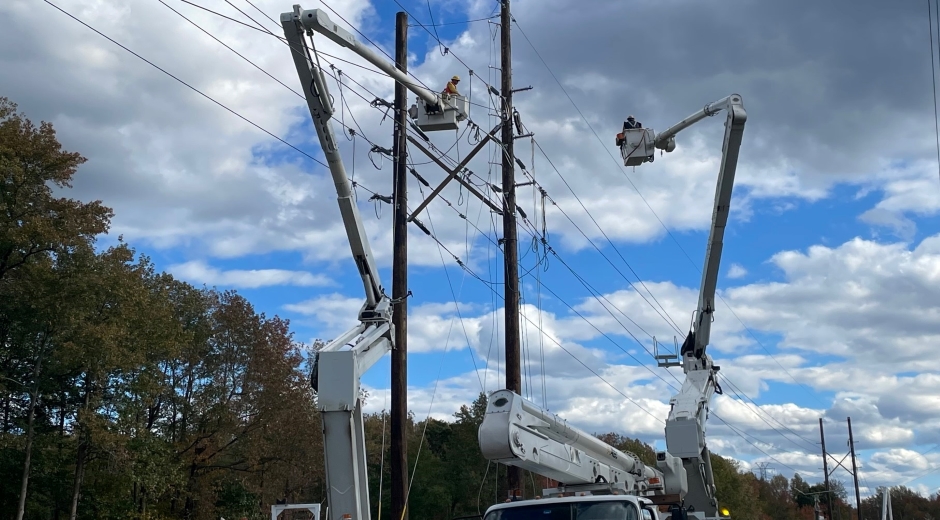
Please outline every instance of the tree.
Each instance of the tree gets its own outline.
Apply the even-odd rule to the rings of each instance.
[[[716,486],[716,497],[720,507],[729,509],[733,518],[756,518],[760,510],[759,504],[757,500],[758,492],[758,481],[751,472],[740,472],[738,462],[732,459],[725,458],[715,454],[709,454]]]
[[[9,272],[38,255],[90,243],[95,235],[107,231],[113,212],[98,201],[87,203],[65,198],[55,198],[51,187],[69,188],[77,167],[86,161],[80,154],[63,151],[50,122],[42,122],[38,128],[28,119],[16,112],[17,105],[4,97],[0,97],[0,281]]]

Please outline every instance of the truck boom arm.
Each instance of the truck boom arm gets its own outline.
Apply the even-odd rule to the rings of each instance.
[[[710,330],[715,308],[714,302],[725,228],[729,212],[735,174],[744,127],[747,117],[740,94],[733,94],[705,107],[656,137],[656,145],[664,147],[681,130],[722,110],[727,111],[720,169],[718,176],[711,227],[706,252],[699,297],[693,328],[684,342],[680,352],[686,378],[680,390],[670,401],[671,407],[665,428],[667,452],[682,459],[688,478],[690,488],[685,502],[697,512],[704,512],[705,517],[718,517],[718,508],[709,451],[705,441],[706,422],[711,398],[715,392],[721,393],[716,377],[719,367],[714,365],[706,352],[710,337]]]
[[[678,504],[686,490],[685,470],[681,466],[681,460],[663,453],[658,454],[658,469],[645,465],[635,454],[623,452],[572,426],[556,415],[543,410],[510,390],[499,390],[489,396],[486,414],[478,432],[478,440],[484,457],[489,460],[526,469],[558,481],[569,490],[587,489],[596,484],[606,484],[625,492],[641,496],[667,497]]]
[[[359,312],[359,323],[315,353],[313,384],[323,427],[326,475],[330,520],[369,520],[370,509],[361,401],[359,397],[361,375],[393,348],[392,305],[381,284],[380,278],[334,135],[330,121],[334,111],[323,73],[312,60],[304,40],[300,6],[295,5],[293,12],[283,13],[280,18],[305,95],[310,114],[335,185],[337,198],[352,254],[365,290],[365,302]]]
[[[723,243],[723,238],[729,212],[735,174],[747,115],[740,95],[734,94],[719,101],[706,105],[704,109],[689,117],[657,137],[657,144],[665,134],[667,139],[680,130],[707,116],[714,115],[724,108],[727,112],[721,162],[717,183],[710,234],[708,239],[696,318],[696,325],[692,335],[694,340],[689,347],[694,358],[698,359],[703,356],[710,339],[710,328],[715,307],[714,302]],[[690,366],[684,362],[685,371],[689,372]],[[683,350],[688,350],[684,345]]]
[[[441,101],[440,96],[423,87],[417,85],[407,75],[403,73],[394,65],[385,60],[373,51],[359,42],[356,37],[348,31],[334,23],[323,10],[313,9],[300,12],[300,21],[306,29],[319,32],[335,43],[352,51],[370,62],[414,93],[429,105],[438,105]]]
[[[684,129],[723,110],[727,111],[721,162],[699,299],[694,326],[681,349],[682,363],[686,378],[680,390],[670,401],[671,407],[665,427],[667,451],[657,453],[657,469],[646,466],[634,455],[622,452],[586,433],[570,426],[556,415],[546,412],[509,390],[500,390],[490,395],[485,417],[478,433],[481,450],[486,459],[524,468],[559,481],[567,488],[596,489],[600,482],[628,493],[648,497],[657,504],[682,503],[691,518],[719,518],[709,451],[705,442],[705,428],[711,396],[720,390],[715,376],[719,369],[705,352],[708,344],[723,240],[743,131],[747,116],[740,95],[732,94],[703,108],[655,137],[655,146],[668,151],[675,149],[675,136]],[[666,361],[662,366],[675,366],[678,362]]]

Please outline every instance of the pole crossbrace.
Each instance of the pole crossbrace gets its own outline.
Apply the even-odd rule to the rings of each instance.
[[[417,216],[429,205],[433,198],[440,194],[451,180],[455,180],[495,212],[502,215],[503,211],[475,187],[464,179],[460,175],[470,161],[483,147],[487,143],[487,139],[481,140],[456,167],[450,168],[438,157],[431,152],[416,139],[409,134],[406,139],[448,173],[448,177],[437,186],[411,214],[408,218],[409,222],[414,221]],[[500,128],[503,123],[499,123],[486,137],[495,141],[494,135]]]

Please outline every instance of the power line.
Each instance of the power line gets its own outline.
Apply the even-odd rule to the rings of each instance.
[[[186,82],[115,40],[48,0],[43,0],[48,4],[121,48],[197,93],[265,133],[317,163],[328,168],[327,164],[309,154],[250,120]]]
[[[306,99],[304,95],[301,94],[275,77],[246,57],[225,43],[208,31],[172,7],[162,0],[157,0],[163,5],[206,34],[235,54],[281,85],[289,90],[302,99]]]
[[[471,75],[475,75],[470,67],[448,47],[445,46],[445,52],[450,54],[468,70]],[[422,28],[440,44],[443,46],[443,41],[438,38],[426,25],[419,22],[416,24]],[[487,87],[488,91],[492,92],[497,90],[480,76],[476,75]],[[395,0],[396,4],[412,18],[416,19],[401,3],[399,0]],[[493,108],[498,110],[498,106]]]
[[[340,14],[327,4],[324,0],[320,0],[323,5],[364,38],[372,45],[383,53],[393,64],[395,60],[383,49],[356,27],[347,20]],[[408,75],[415,79],[419,83],[427,89],[432,90],[418,78],[414,74],[408,73]],[[411,17],[410,12],[408,17]]]
[[[178,15],[214,39],[216,41],[266,75],[282,86],[286,88],[302,99],[307,98],[276,78],[271,74],[248,58],[241,54],[195,22],[191,20],[165,3],[161,0],[157,0]],[[329,60],[323,59],[329,64],[331,69],[338,71],[336,76],[323,69],[324,74],[336,80],[338,85],[342,88],[342,83],[338,76],[342,74],[341,70],[336,68]],[[368,138],[368,137],[358,124],[354,116],[351,116],[358,129],[360,136],[375,148],[376,144]],[[376,99],[380,99],[378,97],[354,79],[347,75],[345,76]],[[258,30],[272,36],[276,35],[259,24],[258,28],[245,24],[244,25]],[[372,102],[353,89],[348,89],[364,101],[375,106],[374,101]],[[354,130],[343,122],[340,123],[351,135],[355,135]],[[277,39],[289,47],[291,45],[282,37]],[[345,99],[341,100],[348,110]],[[244,23],[233,19],[225,17],[233,21]],[[258,23],[257,21],[249,17],[253,22]],[[319,164],[326,166],[323,162]],[[300,51],[298,48],[294,51]]]
[[[182,2],[229,20],[244,26],[263,33],[274,36],[279,39],[286,42],[286,39],[273,34],[269,31],[246,23],[202,6],[187,0],[181,0]]]
[[[641,366],[647,369],[652,374],[658,378],[674,391],[677,391],[678,389],[655,372],[649,367],[627,351],[617,342],[607,334],[601,330],[586,317],[573,308],[573,307],[539,279],[538,280],[538,284],[543,287],[570,310],[580,317],[583,321],[592,327],[598,332],[622,351],[629,356]],[[784,464],[763,450],[743,434],[743,432],[734,427],[715,412],[711,412],[715,417],[727,426],[733,432],[763,454],[778,463],[791,470],[796,471],[794,468]],[[792,443],[801,449],[805,448],[787,436],[764,418],[758,405],[755,402],[756,409],[751,408],[748,404],[743,402],[745,399],[741,399],[746,408],[747,408],[770,427],[774,432],[778,434],[786,440]],[[591,292],[593,297],[601,303],[598,295],[593,294],[597,290],[594,289],[568,264],[552,249],[549,246],[549,251],[561,261],[584,286]],[[642,342],[635,336],[616,318],[606,306],[603,305],[606,311],[613,317],[642,348],[652,355]],[[815,448],[814,444],[798,433],[790,429],[778,421],[774,421],[776,422],[795,435],[801,438],[809,443],[814,450]],[[605,301],[609,303],[629,320],[633,322],[632,320],[611,302],[604,297]],[[671,372],[667,371],[677,383],[680,383],[677,377]],[[520,225],[523,230],[532,234],[532,231],[528,229],[524,226]],[[456,211],[457,211],[450,202],[445,199],[444,200],[447,204]],[[531,226],[531,222],[524,218],[523,221]],[[736,388],[731,381],[726,378],[724,379],[731,384],[731,386]],[[574,355],[569,352],[569,355],[578,359]],[[753,402],[750,398],[745,395],[745,397]],[[482,231],[477,227],[476,229],[482,233]],[[460,217],[465,217],[461,213]],[[488,235],[483,234],[488,238]],[[540,328],[538,329],[542,332]]]
[[[769,414],[766,414],[778,424],[786,430],[803,440],[806,444],[800,444],[788,437],[773,425],[760,413],[760,405],[755,402],[744,392],[728,378],[724,377],[725,382],[727,382],[732,391],[739,399],[745,407],[777,433],[801,449],[805,449],[807,445],[813,450],[817,449],[815,443],[787,426]],[[750,407],[751,402],[757,409]],[[750,401],[750,403],[744,401]]]
[[[664,423],[664,421],[655,416],[655,415],[632,398],[628,396],[563,346],[561,342],[549,335],[541,328],[525,315],[521,316],[524,319],[544,336],[548,337],[557,346],[594,375],[623,397],[632,403],[660,423]],[[479,280],[484,281],[477,275],[456,255],[452,252],[435,236],[425,229],[422,229],[425,233],[457,261],[458,265]],[[488,283],[483,284],[496,294],[501,299],[505,299]],[[413,221],[417,223],[417,220]]]
[[[491,20],[499,16],[491,16],[489,17],[472,19],[454,22],[450,22],[431,24],[424,24],[425,26],[436,27],[454,25],[460,25],[467,24],[475,22]],[[422,24],[419,23],[415,24],[409,24],[410,27],[418,26],[422,26]]]
[[[444,270],[450,291],[454,300],[456,315],[460,322],[464,334],[474,367],[474,370],[480,382],[481,391],[485,391],[485,387],[482,379],[480,376],[470,339],[460,311],[457,294],[454,290],[452,282],[448,272],[442,250],[438,247],[441,263]],[[433,231],[434,227],[429,213],[428,216],[429,225]],[[461,293],[463,288],[463,283],[465,279],[466,270],[461,280]],[[419,182],[419,191],[423,194],[423,189]],[[412,161],[411,170],[414,174],[414,166]]]
[[[549,247],[549,249],[572,273],[582,283],[592,294],[605,309],[627,332],[645,351],[652,357],[655,357],[652,352],[649,351],[644,344],[629,331],[624,324],[617,319],[611,312],[600,300],[598,296],[593,293],[596,292],[600,293],[588,285],[585,280],[573,270],[573,268],[561,259],[553,249]],[[741,398],[742,404],[756,415],[760,419],[773,429],[776,433],[780,434],[783,438],[793,443],[801,449],[805,448],[788,437],[779,430],[774,426],[767,421],[761,413],[760,406],[749,397],[745,393],[745,397],[757,406],[756,410],[751,408],[747,403],[745,403],[743,398]],[[584,205],[577,196],[577,195],[570,186],[564,178],[564,177],[544,151],[539,144],[535,142],[539,149],[559,176],[565,183],[576,199],[580,202],[582,207],[591,217],[595,224],[604,236],[607,237],[603,230],[597,222],[593,217]],[[549,198],[559,209],[575,226],[585,237],[598,251],[602,256],[610,262],[610,260],[598,249],[596,245],[594,245],[590,238],[586,236],[583,232],[564,211],[560,206],[558,206],[556,202],[549,197]],[[616,309],[625,317],[640,328],[645,333],[652,339],[654,339],[648,332],[637,324],[625,314],[602,295],[599,296],[602,297]],[[640,282],[646,288],[650,295],[658,304],[659,302],[648,288],[643,284],[642,280],[636,272],[632,270],[632,267],[630,267],[628,262],[621,256],[621,258],[624,262],[631,270]],[[779,424],[792,433],[797,436],[801,438],[805,441],[809,442],[813,449],[816,449],[812,442],[807,440],[806,438],[789,428],[784,425],[778,421],[774,420]],[[648,304],[658,313],[657,309],[637,290],[636,293],[643,297],[647,304]],[[679,382],[675,375],[669,372],[676,381]],[[733,385],[732,381],[726,377],[725,380]],[[537,186],[542,189],[544,194],[544,189],[536,183],[536,187]],[[623,277],[623,274],[619,272],[619,268],[618,270],[615,265],[614,267]],[[615,345],[622,349],[624,349],[617,344]],[[522,220],[528,222],[527,218]],[[664,308],[663,307],[663,312],[666,312]],[[672,322],[672,325],[675,326],[674,322]],[[677,329],[677,332],[682,332]],[[663,316],[661,313],[660,315],[662,318]],[[608,237],[608,243],[610,240]],[[675,390],[674,386],[672,390]],[[617,248],[614,246],[615,250]],[[669,322],[667,320],[667,325]],[[633,288],[636,290],[636,287]],[[671,317],[668,319],[671,320]],[[612,241],[611,244],[613,246]],[[660,306],[662,308],[661,303]],[[668,316],[668,312],[666,315]],[[619,255],[619,250],[618,253]],[[632,282],[631,285],[632,287]]]
[[[663,313],[660,313],[633,284],[601,251],[593,242],[567,214],[559,206],[559,209],[578,230],[618,272],[630,285],[636,292],[642,298],[665,320],[667,324],[671,325],[677,333],[681,334],[682,332],[678,326],[665,309],[648,288],[633,268],[621,253],[590,212],[555,165],[537,141],[533,139],[537,147],[561,179],[592,221],[624,263],[659,306]]]

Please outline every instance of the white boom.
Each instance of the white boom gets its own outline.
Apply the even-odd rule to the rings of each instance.
[[[562,486],[555,492],[614,490],[647,497],[670,495],[677,503],[688,487],[681,459],[662,454],[657,463],[659,470],[646,466],[635,454],[623,452],[572,426],[556,415],[545,411],[510,390],[499,390],[489,396],[485,418],[478,432],[478,440],[484,457],[492,461],[524,468],[560,482]],[[545,494],[553,494],[552,490],[546,490]]]
[[[725,130],[710,231],[706,252],[699,297],[693,328],[689,333],[679,353],[686,378],[680,390],[670,401],[671,407],[666,426],[667,451],[674,456],[680,457],[689,476],[689,492],[684,501],[696,512],[704,512],[705,517],[716,517],[718,513],[715,486],[705,433],[710,401],[713,394],[722,392],[715,377],[720,367],[713,365],[711,357],[706,354],[715,307],[714,303],[725,229],[729,213],[734,180],[747,115],[740,95],[733,94],[705,107],[656,137],[656,145],[666,147],[678,132],[705,118],[726,109]],[[660,366],[668,366],[677,364],[666,360]]]
[[[317,406],[321,413],[324,441],[326,477],[329,501],[329,516],[331,520],[367,520],[371,517],[370,509],[361,403],[359,395],[361,375],[395,346],[392,322],[392,305],[381,284],[371,250],[334,135],[330,121],[334,111],[323,73],[311,57],[303,39],[304,27],[300,22],[301,14],[299,6],[294,6],[294,12],[282,13],[280,20],[287,39],[318,137],[336,188],[340,210],[353,256],[364,287],[366,300],[359,312],[359,324],[329,343],[316,353],[312,384],[317,394]]]
[[[705,438],[705,425],[712,395],[720,390],[715,377],[719,369],[705,352],[709,339],[724,232],[728,216],[735,173],[747,115],[740,95],[732,94],[703,108],[657,136],[650,128],[627,129],[618,138],[626,165],[637,165],[651,160],[653,147],[672,152],[675,148],[675,134],[703,119],[727,110],[721,161],[695,323],[678,354],[655,357],[660,366],[677,366],[681,362],[686,378],[680,390],[670,401],[671,406],[665,429],[667,451],[657,453],[657,469],[644,465],[636,455],[622,452],[588,434],[570,426],[555,415],[544,411],[511,391],[501,389],[491,394],[478,438],[483,455],[490,460],[527,469],[558,481],[562,484],[559,488],[543,490],[547,496],[576,491],[625,493],[642,497],[658,505],[673,505],[671,518],[719,519],[713,474]],[[503,504],[500,519],[512,520],[505,510],[510,504]]]
[[[348,31],[334,23],[324,11],[319,9],[300,11],[299,19],[305,28],[322,34],[335,43],[349,49],[373,64],[401,84],[405,86],[428,104],[435,105],[440,102],[440,96],[423,87],[417,85],[405,74],[394,65],[385,60],[376,53],[359,42],[356,37]],[[294,7],[299,10],[299,5]]]
[[[295,5],[295,12],[299,12],[298,19],[305,29],[322,34],[335,43],[350,50],[373,64],[409,90],[416,94],[421,102],[420,109],[415,105],[412,117],[417,119],[416,124],[423,131],[451,130],[458,128],[458,123],[467,118],[468,102],[466,97],[457,95],[444,97],[417,84],[395,66],[361,43],[350,32],[334,23],[324,11],[318,9],[298,11],[300,7]]]

